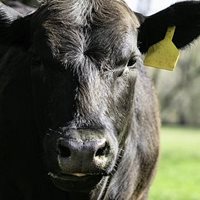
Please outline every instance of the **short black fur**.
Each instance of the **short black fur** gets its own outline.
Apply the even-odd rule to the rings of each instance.
[[[159,130],[160,122],[157,101],[151,81],[147,76],[143,65],[140,50],[143,54],[153,44],[163,38],[168,26],[176,24],[177,28],[176,45],[181,48],[197,37],[199,33],[198,10],[200,3],[188,2],[176,4],[167,9],[139,22],[136,16],[123,1],[91,0],[86,1],[78,0],[47,0],[32,14],[23,17],[15,11],[1,4],[0,11],[0,152],[0,200],[12,199],[21,200],[84,200],[123,200],[146,200],[151,182],[155,172],[159,151]],[[195,15],[192,25],[183,21],[187,9],[189,13],[186,18],[192,20]],[[185,36],[178,40],[179,33]],[[194,32],[190,34],[189,26]]]

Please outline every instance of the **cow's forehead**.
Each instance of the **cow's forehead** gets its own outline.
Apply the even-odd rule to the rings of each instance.
[[[52,1],[47,0],[46,2],[38,12],[38,15],[41,21],[46,24],[46,28],[50,28],[48,26],[49,24],[51,29],[56,26],[70,26],[85,27],[91,24],[98,26],[102,26],[107,27],[111,24],[119,25],[131,26],[136,29],[139,27],[139,21],[135,15],[127,6],[122,0],[109,0],[111,1],[103,0],[89,0],[85,1],[81,0],[50,0]]]
[[[82,24],[87,23],[88,19],[94,18],[95,13],[99,21],[111,21],[117,18],[125,18],[127,19],[131,17],[137,27],[139,23],[137,19],[127,5],[123,0],[69,0],[44,0],[43,3],[44,7],[46,7],[48,11],[54,18],[61,19],[64,17],[68,17],[69,23],[78,24]]]
[[[64,0],[57,1],[52,0],[47,3],[41,13],[40,19],[44,19],[42,25],[46,31],[51,48],[52,49],[64,54],[68,53],[68,60],[71,55],[71,57],[82,58],[81,54],[98,52],[97,58],[105,58],[105,55],[114,54],[116,58],[121,57],[128,57],[135,45],[136,48],[136,40],[137,30],[139,23],[134,13],[130,11],[122,1],[112,0],[111,1],[99,0],[82,1]]]

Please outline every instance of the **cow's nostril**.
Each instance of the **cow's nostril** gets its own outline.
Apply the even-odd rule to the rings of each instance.
[[[66,146],[65,146],[62,144],[58,144],[58,153],[61,157],[66,158],[70,157],[71,155],[70,149]]]
[[[109,154],[110,148],[110,147],[107,142],[103,145],[105,146],[103,146],[96,151],[95,156],[96,157],[107,156]]]

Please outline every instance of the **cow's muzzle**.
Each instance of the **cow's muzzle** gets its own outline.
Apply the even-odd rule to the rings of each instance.
[[[54,155],[55,160],[53,161],[57,163],[56,170],[49,173],[50,176],[54,183],[60,188],[67,191],[71,190],[90,190],[97,184],[100,182],[103,177],[108,176],[113,169],[115,165],[118,150],[116,142],[107,134],[105,134],[105,131],[83,130],[74,130],[56,137],[56,142],[54,146],[55,150]],[[50,146],[47,148],[51,148]],[[86,185],[83,183],[87,183]]]
[[[58,162],[61,170],[63,173],[67,173],[71,172],[73,174],[78,174],[82,175],[87,174],[91,174],[102,173],[107,165],[108,165],[110,153],[111,149],[109,144],[106,140],[105,138],[100,139],[84,140],[86,141],[78,140],[70,140],[62,138],[60,138],[57,143]]]

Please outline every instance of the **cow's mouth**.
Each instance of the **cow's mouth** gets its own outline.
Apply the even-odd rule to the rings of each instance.
[[[72,192],[75,191],[84,192],[88,192],[95,188],[95,187],[101,180],[104,176],[101,174],[83,174],[79,173],[67,174],[58,174],[51,173],[47,174],[49,175],[52,181],[55,185],[55,186],[64,191],[68,191]]]

